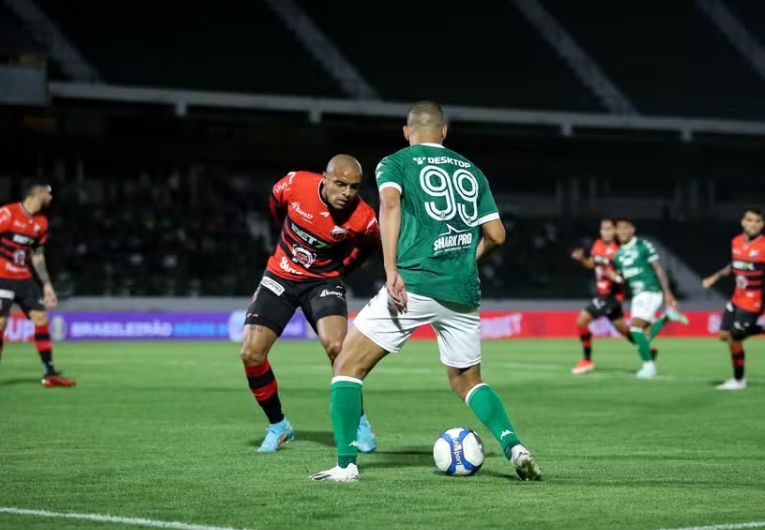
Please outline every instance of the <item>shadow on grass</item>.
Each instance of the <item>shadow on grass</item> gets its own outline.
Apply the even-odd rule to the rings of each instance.
[[[331,431],[311,431],[297,430],[295,434],[295,439],[298,441],[311,441],[329,447],[335,448],[334,436]]]
[[[295,436],[294,440],[299,442],[306,441],[315,442],[328,447],[335,448],[335,444],[333,434],[331,431],[306,431],[300,430],[295,432]],[[259,448],[265,437],[260,437],[258,438],[247,442],[247,446],[257,448]],[[288,444],[283,447],[288,447]]]
[[[0,386],[12,386],[26,384],[35,384],[40,385],[40,378],[29,377],[31,378],[21,378],[4,380],[0,380]]]

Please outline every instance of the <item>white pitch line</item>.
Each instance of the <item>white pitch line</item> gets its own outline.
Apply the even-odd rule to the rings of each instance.
[[[721,524],[709,526],[691,527],[668,529],[659,529],[662,530],[733,530],[765,527],[765,521],[754,521],[750,522],[733,524]]]
[[[0,507],[0,513],[15,515],[73,519],[100,522],[168,529],[179,530],[247,530],[228,527],[223,527],[193,524],[170,521],[162,521],[143,518],[122,517],[102,514],[75,513],[25,509],[12,507]]]

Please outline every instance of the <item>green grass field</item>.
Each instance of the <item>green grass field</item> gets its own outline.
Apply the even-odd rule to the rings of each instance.
[[[0,371],[0,507],[102,514],[238,528],[561,528],[672,528],[765,521],[765,342],[755,340],[748,343],[748,390],[728,393],[713,390],[713,384],[730,375],[728,353],[717,340],[658,340],[660,378],[643,382],[632,377],[639,364],[638,356],[624,340],[595,341],[596,373],[576,377],[568,374],[580,351],[576,340],[522,340],[485,343],[483,377],[499,391],[524,442],[535,453],[546,477],[542,483],[520,483],[488,432],[450,391],[433,342],[411,342],[404,351],[381,362],[365,383],[365,405],[380,442],[377,454],[360,456],[361,481],[356,484],[311,483],[307,474],[335,465],[329,413],[329,366],[317,343],[279,342],[270,355],[286,411],[298,438],[276,454],[257,454],[267,423],[248,390],[238,358],[238,346],[230,343],[63,343],[56,346],[57,365],[80,381],[75,389],[43,389],[39,383],[37,357],[31,345],[7,345]],[[455,425],[475,428],[484,438],[488,455],[482,470],[473,477],[446,477],[433,468],[431,447],[440,432]],[[0,514],[0,529],[129,528],[121,524]]]

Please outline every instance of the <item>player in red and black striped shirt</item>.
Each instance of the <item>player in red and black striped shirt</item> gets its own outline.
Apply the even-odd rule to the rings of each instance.
[[[379,244],[379,229],[374,210],[357,195],[362,176],[362,167],[356,159],[348,155],[337,155],[330,160],[324,174],[301,171],[289,173],[274,185],[270,203],[271,214],[282,228],[278,243],[247,311],[242,348],[242,358],[251,391],[269,419],[269,427],[259,452],[272,452],[295,435],[282,410],[275,377],[267,359],[268,352],[299,306],[319,338],[331,362],[339,353],[347,331],[347,312],[346,289],[341,277],[360,265]],[[359,449],[366,452],[374,450],[376,441],[366,418],[362,416],[359,428]]]
[[[743,343],[746,338],[763,332],[763,328],[757,323],[765,309],[765,237],[762,233],[764,223],[762,210],[758,208],[748,208],[742,217],[741,224],[744,232],[731,239],[731,262],[724,268],[703,280],[703,287],[710,288],[721,278],[733,274],[735,278],[735,290],[725,309],[720,330],[720,339],[728,343],[733,367],[734,376],[716,387],[720,390],[742,390],[746,388],[746,380],[744,376],[745,357]]]
[[[48,223],[46,217],[40,212],[52,202],[52,188],[48,184],[36,183],[27,188],[22,202],[4,205],[0,210],[0,357],[3,349],[3,335],[12,306],[16,303],[33,322],[35,327],[35,342],[43,367],[43,385],[47,387],[67,387],[76,385],[76,381],[64,377],[55,370],[52,359],[52,346],[48,326],[47,310],[56,306],[58,301],[46,267],[44,252],[44,246],[48,238]],[[33,277],[30,264],[42,285],[42,292]]]

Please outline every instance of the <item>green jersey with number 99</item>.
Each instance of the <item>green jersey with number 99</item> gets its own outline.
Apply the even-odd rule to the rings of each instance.
[[[457,153],[438,144],[415,144],[382,159],[376,169],[377,188],[393,187],[401,192],[401,227],[398,243],[397,266],[409,292],[470,307],[478,307],[480,300],[480,288],[476,259],[476,252],[480,237],[480,225],[488,221],[500,218],[485,175],[471,162]]]

